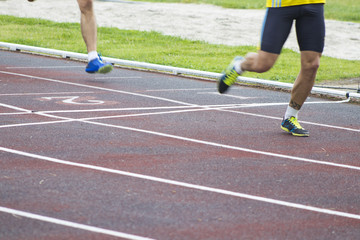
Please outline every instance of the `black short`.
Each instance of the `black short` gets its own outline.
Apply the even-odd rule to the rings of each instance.
[[[301,51],[313,51],[322,53],[324,48],[325,34],[324,8],[324,4],[306,4],[308,5],[303,5],[287,7],[273,8],[268,8],[265,17],[261,37],[261,44],[260,49],[267,52],[278,54],[280,54],[282,48],[289,35],[294,19],[296,22],[296,30],[298,42]]]

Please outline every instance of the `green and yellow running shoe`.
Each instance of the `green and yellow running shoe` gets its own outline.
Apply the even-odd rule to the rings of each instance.
[[[238,73],[235,69],[235,64],[241,64],[241,62],[245,60],[243,59],[245,58],[238,56],[233,59],[233,60],[227,68],[223,73],[223,75],[219,78],[218,83],[218,90],[221,94],[226,92],[230,86],[234,84],[236,81],[238,76],[242,74],[240,73]]]
[[[298,123],[297,118],[293,117],[289,117],[291,118],[284,119],[281,124],[281,128],[285,131],[290,133],[295,136],[304,137],[308,137],[309,135],[309,131],[302,128],[300,124]]]

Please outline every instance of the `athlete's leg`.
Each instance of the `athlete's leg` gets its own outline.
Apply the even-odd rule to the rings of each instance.
[[[301,6],[302,13],[296,20],[296,29],[298,41],[301,53],[301,70],[294,84],[288,110],[285,115],[285,117],[289,117],[289,111],[293,112],[293,116],[296,115],[305,101],[311,90],[314,84],[317,71],[319,67],[321,54],[324,48],[325,28],[323,4],[309,4]]]
[[[225,93],[230,86],[236,82],[237,77],[246,71],[261,73],[265,72],[272,68],[279,56],[282,48],[290,32],[293,22],[293,9],[284,10],[280,9],[267,9],[266,15],[264,21],[261,36],[261,43],[260,50],[256,53],[250,53],[244,58],[240,57],[236,57],[228,67],[218,81],[218,91],[221,93]]]
[[[261,35],[260,50],[256,53],[252,52],[247,54],[245,61],[241,63],[241,70],[246,71],[261,73],[265,72],[271,69],[275,63],[279,56],[282,48],[290,32],[292,26],[294,13],[292,9],[287,9],[287,10],[275,8],[267,8],[264,20]]]
[[[313,51],[301,51],[301,69],[299,74],[297,78],[294,83],[291,94],[291,98],[289,104],[285,113],[284,118],[281,124],[281,128],[286,131],[291,133],[296,136],[309,136],[309,131],[308,131],[301,127],[297,120],[298,116],[297,117],[298,113],[306,99],[310,93],[315,81],[317,71],[319,67],[320,61],[321,53]]]
[[[81,13],[81,30],[83,38],[87,47],[88,54],[89,53],[97,50],[97,29],[96,20],[93,8],[93,0],[77,0]]]
[[[113,66],[109,63],[104,63],[100,57],[97,52],[97,28],[95,15],[93,7],[93,0],[77,0],[81,13],[81,30],[83,38],[87,48],[88,54],[88,60],[89,62],[85,70],[88,73],[107,73],[113,70]]]
[[[320,63],[321,53],[312,51],[301,51],[301,69],[299,74],[297,78],[294,83],[291,94],[290,106],[296,110],[300,110],[306,99],[310,93],[315,81],[316,76]]]
[[[308,136],[309,132],[301,127],[297,120],[297,116],[299,111],[310,93],[315,81],[316,76],[320,63],[321,54],[324,47],[325,30],[324,11],[324,4],[308,4],[300,6],[301,10],[301,14],[296,19],[296,29],[298,41],[301,53],[301,69],[292,89],[290,102],[285,113],[284,120],[282,123],[282,129],[289,132],[297,136]]]
[[[265,72],[271,69],[275,63],[279,56],[279,54],[271,53],[260,50],[256,53],[252,52],[247,54],[244,61],[241,63],[241,67],[242,71],[247,71],[261,73]]]

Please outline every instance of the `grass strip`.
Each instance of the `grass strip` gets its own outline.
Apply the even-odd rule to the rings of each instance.
[[[209,44],[203,41],[195,41],[182,39],[178,37],[166,36],[156,32],[151,32],[127,30],[122,30],[115,28],[100,27],[98,30],[98,48],[104,56],[117,58],[158,64],[214,72],[221,72],[227,66],[234,56],[239,55],[245,55],[250,51],[256,51],[256,48],[251,46],[232,46]],[[0,41],[54,49],[82,53],[86,53],[86,47],[82,39],[79,23],[57,23],[52,21],[29,18],[21,18],[10,16],[0,15]],[[300,54],[290,50],[284,49],[277,63],[269,72],[261,74],[246,72],[243,76],[288,82],[293,82],[296,78],[300,68]],[[316,81],[320,82],[324,80],[339,80],[355,78],[360,76],[360,61],[343,60],[327,57],[321,58],[321,66]]]
[[[360,0],[327,0],[325,7],[325,18],[330,19],[344,21],[356,22],[360,22]],[[266,7],[266,0],[133,0],[135,1],[152,2],[175,3],[185,3],[208,4],[220,6],[225,8],[244,9],[260,9]]]

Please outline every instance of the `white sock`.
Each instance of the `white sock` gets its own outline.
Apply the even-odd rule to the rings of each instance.
[[[92,51],[88,53],[88,60],[89,62],[94,59],[97,59],[98,58],[98,54],[97,51]]]
[[[288,105],[284,118],[285,116],[285,119],[289,118],[293,116],[293,117],[298,118],[298,114],[299,110],[297,110],[289,106]]]
[[[241,60],[239,60],[235,62],[234,67],[236,72],[241,75],[243,72],[242,68],[241,70],[241,65],[243,61]]]

